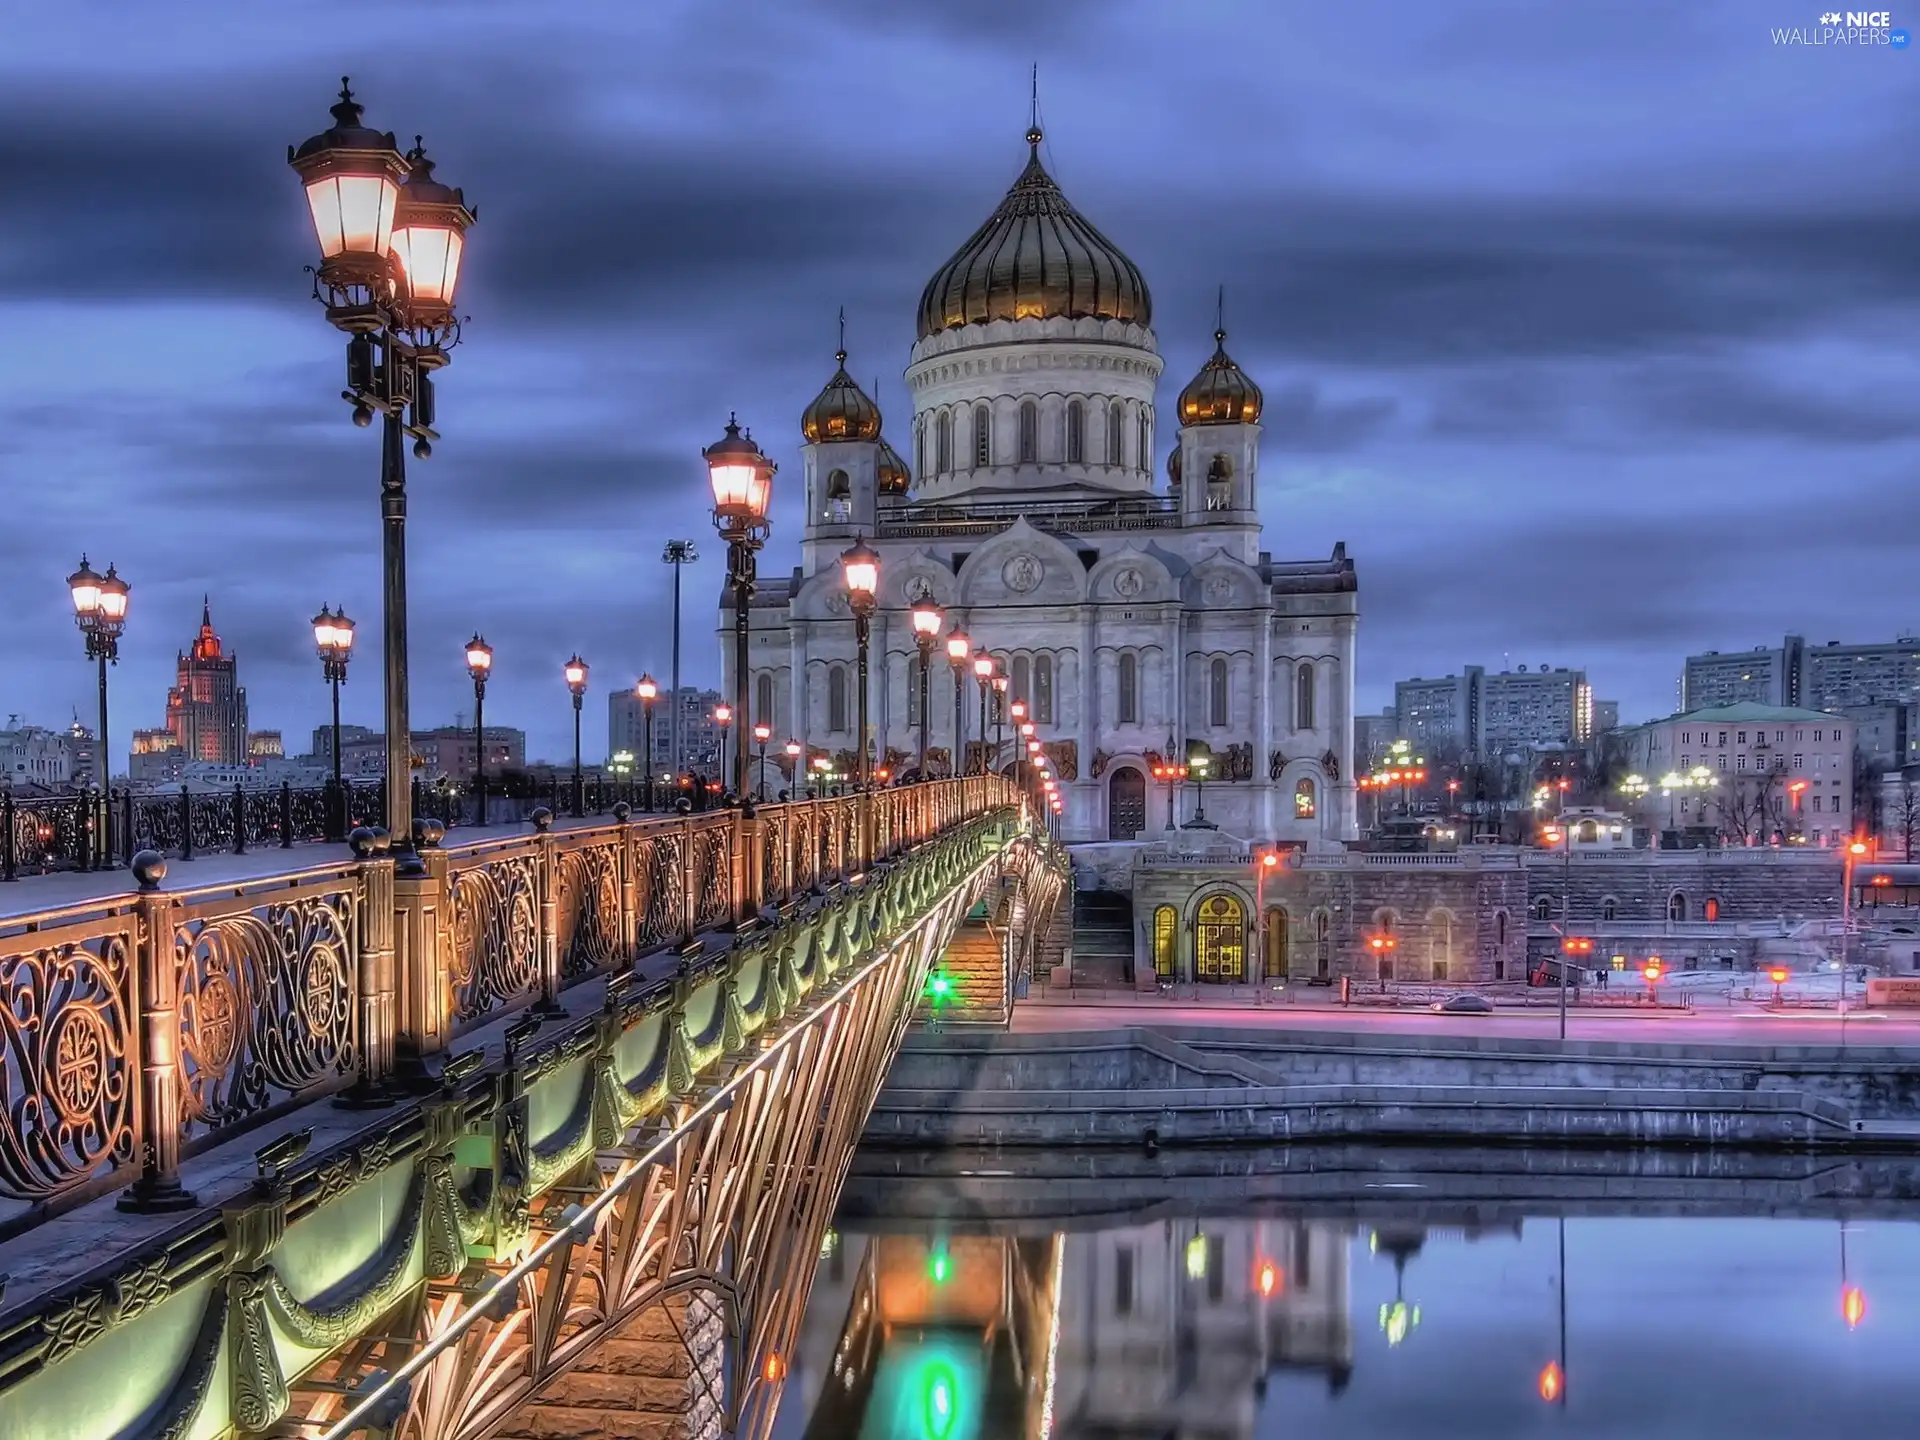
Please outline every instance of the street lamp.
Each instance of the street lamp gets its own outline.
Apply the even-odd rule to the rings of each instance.
[[[804,749],[799,740],[791,738],[784,745],[784,752],[788,760],[788,782],[790,798],[797,799],[801,796],[803,776],[800,761]]]
[[[956,630],[947,637],[946,649],[954,683],[954,717],[953,746],[948,775],[956,777],[963,773],[963,758],[965,751],[964,720],[964,682],[971,651],[971,642],[963,632]]]
[[[476,220],[461,191],[438,182],[421,143],[402,156],[392,133],[375,131],[361,124],[362,110],[344,79],[331,126],[287,153],[304,189],[321,254],[313,289],[330,322],[347,335],[347,398],[356,424],[366,426],[382,415],[381,487],[386,757],[386,817],[396,874],[413,878],[425,873],[413,844],[407,642],[405,436],[413,436],[415,458],[428,459],[436,433],[433,372],[446,365],[461,333],[453,306],[466,232]]]
[[[755,724],[752,732],[758,746],[758,798],[763,802],[766,798],[766,781],[765,777],[766,747],[771,737],[771,726],[764,721]]]
[[[868,749],[868,660],[871,616],[876,608],[880,558],[861,538],[840,557],[854,622],[857,656],[856,666],[858,758],[855,783],[862,792],[868,787],[870,776]]]
[[[571,693],[574,718],[573,768],[572,775],[572,813],[577,819],[584,814],[584,787],[581,758],[581,714],[588,681],[589,667],[575,652],[564,665],[563,672],[567,688]]]
[[[756,553],[768,535],[771,486],[776,467],[740,429],[731,413],[723,438],[702,452],[708,467],[714,503],[713,520],[728,549],[728,572],[733,591],[734,621],[734,709],[743,716],[748,712],[749,607],[756,580]],[[742,806],[751,813],[744,746],[736,746],[734,788]]]
[[[473,685],[476,704],[474,725],[476,746],[472,781],[475,797],[475,825],[486,825],[484,697],[493,659],[493,648],[476,632],[465,645],[465,659]]]
[[[327,835],[335,842],[345,839],[345,812],[341,749],[340,686],[345,680],[354,637],[354,623],[341,612],[330,612],[325,605],[311,622],[317,653],[323,665],[323,676],[331,691],[331,742],[332,764],[331,790],[327,810]]]
[[[1166,788],[1167,800],[1167,818],[1165,829],[1170,832],[1175,829],[1175,786],[1187,777],[1188,766],[1169,763],[1153,765],[1152,771],[1154,778],[1163,782]]]
[[[918,682],[919,716],[918,777],[924,781],[927,777],[927,759],[930,719],[930,672],[933,648],[944,622],[944,614],[940,608],[929,600],[915,605],[910,614],[919,659]]]
[[[1190,825],[1195,828],[1215,828],[1206,819],[1204,811],[1204,783],[1211,764],[1211,756],[1204,754],[1193,756],[1189,762],[1196,784],[1196,812]]]
[[[1852,950],[1854,869],[1857,860],[1868,855],[1869,847],[1860,839],[1853,839],[1846,845],[1844,853],[1842,934],[1841,939],[1839,1010],[1843,1025],[1846,1017],[1847,985],[1847,973]]]
[[[653,750],[651,738],[654,705],[659,693],[657,682],[649,673],[643,673],[635,687],[635,694],[643,707],[643,731],[645,807],[650,812],[654,804],[652,758]]]
[[[973,653],[970,664],[975,677],[979,694],[979,737],[983,752],[981,765],[983,774],[991,767],[986,752],[988,709],[988,696],[994,685],[995,661],[989,652],[982,648]]]
[[[995,696],[995,745],[994,758],[998,759],[1004,743],[1004,730],[1006,711],[1006,697],[1010,684],[1009,677],[1003,673],[994,673],[991,678],[991,683]]]
[[[125,623],[131,588],[110,564],[105,577],[93,572],[84,555],[79,568],[68,580],[77,625],[83,634],[87,658],[97,663],[98,697],[98,729],[95,755],[98,789],[94,868],[107,869],[111,863],[108,841],[109,799],[108,689],[107,666],[117,662],[118,645]]]

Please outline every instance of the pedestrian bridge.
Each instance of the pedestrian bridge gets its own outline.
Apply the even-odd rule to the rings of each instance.
[[[893,1056],[957,927],[985,913],[1005,938],[1003,986],[1031,956],[1063,893],[1066,870],[1012,783],[986,775],[760,809],[556,827],[542,811],[530,832],[449,844],[436,822],[417,822],[426,874],[399,876],[379,832],[356,831],[352,856],[184,887],[149,855],[124,889],[29,913],[38,879],[8,889],[0,922],[0,1083],[0,1434],[11,1440],[201,1440],[205,1437],[764,1435],[797,1341],[807,1287],[856,1142]]]

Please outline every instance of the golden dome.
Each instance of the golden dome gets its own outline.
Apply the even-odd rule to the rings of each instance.
[[[1149,325],[1152,305],[1146,283],[1133,263],[1074,208],[1042,166],[1037,154],[1042,133],[1036,125],[1026,135],[1031,149],[1028,163],[993,214],[934,275],[921,294],[916,332],[920,338],[950,328],[996,320],[1061,317],[1114,319]]]
[[[1177,443],[1169,454],[1167,462],[1167,473],[1170,489],[1178,490],[1182,483],[1182,472],[1181,449]]]
[[[878,405],[860,389],[845,368],[847,352],[843,349],[836,352],[837,370],[825,387],[802,414],[803,437],[810,443],[849,441],[871,441],[879,437],[882,417]]]
[[[1216,350],[1178,397],[1178,415],[1181,426],[1248,423],[1258,421],[1264,397],[1259,388],[1224,351],[1225,330],[1215,330]]]
[[[881,436],[877,461],[877,487],[879,495],[906,496],[910,487],[910,474],[906,463],[899,453]]]

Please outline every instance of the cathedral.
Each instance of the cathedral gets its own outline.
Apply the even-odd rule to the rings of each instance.
[[[872,620],[868,712],[874,762],[900,777],[916,764],[920,741],[920,663],[910,612],[930,600],[945,613],[928,680],[929,772],[990,765],[1010,773],[1026,752],[1012,724],[1011,701],[1022,701],[1066,800],[1060,833],[1069,842],[1148,839],[1198,820],[1250,841],[1337,841],[1357,833],[1352,746],[1357,580],[1343,544],[1324,559],[1276,560],[1263,548],[1259,503],[1261,390],[1230,357],[1220,328],[1212,356],[1178,394],[1164,486],[1157,479],[1159,357],[1148,287],[1137,266],[1071,204],[1042,165],[1037,125],[1025,167],[996,209],[924,286],[906,380],[915,407],[903,454],[882,433],[882,412],[840,364],[801,418],[806,516],[801,565],[788,577],[762,577],[750,617],[751,719],[850,770],[857,750],[856,641],[839,556],[861,539],[881,555],[879,607]],[[1009,686],[984,709],[973,673],[950,666],[945,638],[957,632],[994,657]]]

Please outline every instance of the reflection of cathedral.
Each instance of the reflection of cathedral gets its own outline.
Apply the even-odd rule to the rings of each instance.
[[[1072,207],[1042,165],[1039,129],[1033,129],[1028,164],[991,216],[926,284],[906,379],[914,401],[905,459],[881,436],[882,412],[847,371],[846,358],[801,418],[806,523],[799,569],[763,582],[751,619],[752,718],[829,755],[856,752],[855,641],[837,557],[862,536],[882,555],[880,605],[873,628],[869,715],[879,760],[904,768],[917,747],[920,696],[910,607],[928,598],[944,609],[947,624],[996,656],[1066,785],[1065,839],[1129,839],[1156,830],[1167,798],[1153,771],[1163,761],[1210,754],[1206,813],[1232,833],[1277,838],[1339,838],[1353,833],[1352,686],[1357,609],[1355,568],[1339,546],[1328,559],[1277,562],[1261,548],[1260,389],[1229,357],[1219,330],[1214,354],[1179,394],[1164,488],[1158,481],[1160,359],[1146,282],[1131,261]],[[930,768],[950,766],[956,747],[955,677],[940,648],[930,683]],[[974,681],[964,680],[959,711],[971,764],[986,758]],[[1008,767],[1017,742],[1010,737],[991,762]]]
[[[924,1433],[948,1440],[1157,1437],[1191,1433],[1219,1438],[1250,1436],[1269,1375],[1280,1369],[1320,1372],[1335,1392],[1345,1387],[1353,1362],[1346,1228],[1322,1222],[1210,1220],[1165,1222],[1040,1239],[928,1235],[833,1236],[816,1276],[782,1412],[806,1415],[805,1436],[837,1440]]]

